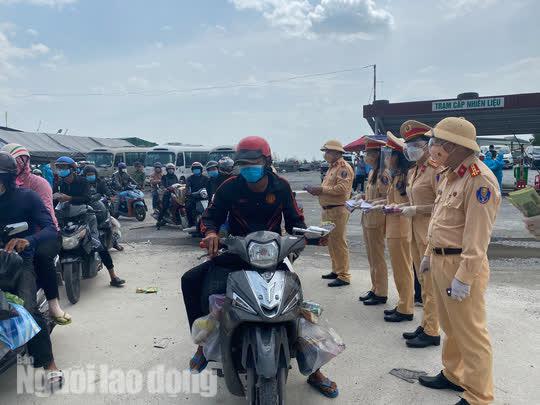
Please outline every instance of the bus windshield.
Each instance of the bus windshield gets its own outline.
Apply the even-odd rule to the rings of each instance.
[[[101,168],[108,167],[112,167],[113,163],[113,154],[111,153],[99,152],[91,152],[87,154],[87,161],[92,162],[96,167]]]
[[[154,165],[155,163],[159,162],[164,165],[168,163],[175,163],[175,153],[166,151],[150,151],[146,153],[145,166],[149,167]]]
[[[229,150],[231,151],[222,150],[224,151],[216,151],[210,152],[209,156],[209,160],[218,161],[222,158],[224,157],[228,157],[234,160],[235,155],[235,151]]]

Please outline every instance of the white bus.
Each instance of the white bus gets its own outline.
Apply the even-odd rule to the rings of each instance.
[[[176,167],[176,174],[180,180],[186,180],[191,174],[191,165],[195,162],[199,162],[204,165],[209,161],[209,154],[212,148],[199,145],[188,145],[169,143],[164,145],[154,147],[149,150],[146,155],[145,166],[145,172],[148,177],[153,173],[155,163],[159,162],[164,166],[168,163],[174,163]]]
[[[135,171],[134,164],[136,162],[144,163],[146,159],[146,154],[149,148],[135,147],[123,147],[121,148],[95,148],[86,154],[86,160],[94,164],[95,165],[99,175],[103,177],[110,177],[116,170],[118,163],[123,162],[128,166],[128,171],[131,175]]]
[[[209,156],[209,160],[218,161],[222,158],[224,157],[228,157],[234,160],[236,149],[234,146],[226,145],[224,146],[220,146],[213,148],[210,152]]]

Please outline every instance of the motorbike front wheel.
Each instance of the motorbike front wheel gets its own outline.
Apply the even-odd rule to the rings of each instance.
[[[144,206],[140,205],[139,205],[134,208],[135,218],[140,222],[144,221],[146,217],[146,211]]]
[[[80,298],[81,267],[81,262],[75,262],[73,263],[65,263],[63,266],[63,275],[66,292],[68,299],[72,304],[76,304]]]
[[[277,376],[269,379],[257,375],[255,369],[249,368],[247,371],[247,396],[249,405],[285,405],[285,388],[287,377],[287,369],[281,368],[278,372]]]

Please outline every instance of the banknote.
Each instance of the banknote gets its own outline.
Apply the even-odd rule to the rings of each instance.
[[[535,216],[540,215],[540,197],[537,193],[536,190],[528,186],[527,188],[513,192],[509,193],[509,199],[512,204],[522,212],[525,217],[531,217]]]

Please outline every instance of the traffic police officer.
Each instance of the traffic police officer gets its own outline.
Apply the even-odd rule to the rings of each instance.
[[[385,226],[386,220],[385,216],[381,210],[366,211],[362,213],[361,222],[370,270],[372,287],[368,293],[358,299],[368,306],[383,304],[387,302],[388,288],[388,272],[384,254],[385,246]],[[387,196],[387,186],[382,183],[380,174],[382,173],[380,157],[381,147],[385,145],[384,141],[368,139],[365,144],[366,153],[365,160],[372,168],[369,174],[365,188],[365,196],[363,196],[365,201],[372,204],[378,200],[385,201]]]
[[[428,147],[429,136],[425,134],[432,129],[427,125],[414,120],[410,120],[403,123],[400,129],[400,133],[405,142],[404,156],[410,161],[416,163],[414,167],[409,170],[407,190],[409,205],[402,208],[401,215],[412,219],[412,235],[411,250],[414,267],[421,286],[423,306],[423,317],[421,325],[413,333],[404,333],[403,337],[407,340],[406,344],[410,347],[423,348],[433,345],[437,347],[440,343],[438,315],[433,296],[433,284],[430,271],[423,274],[419,271],[420,263],[427,246],[427,234],[432,211],[437,192],[439,173],[441,171],[436,163],[430,159]]]
[[[439,122],[431,131],[430,150],[431,157],[440,165],[447,168],[442,175],[428,232],[428,246],[420,267],[422,272],[431,271],[434,285],[434,294],[438,309],[441,326],[446,336],[443,343],[442,361],[444,368],[436,377],[420,377],[420,383],[428,388],[464,391],[463,398],[455,405],[485,405],[494,401],[492,365],[492,350],[487,328],[485,304],[485,293],[489,277],[489,267],[487,252],[492,230],[501,201],[501,196],[497,180],[491,171],[475,154],[480,150],[476,140],[476,130],[473,124],[463,118],[449,117]]]
[[[322,276],[323,279],[333,279],[327,286],[336,287],[350,285],[349,258],[349,251],[346,236],[347,223],[350,215],[344,204],[351,197],[354,174],[352,167],[343,159],[344,148],[338,140],[329,140],[321,149],[324,153],[325,160],[329,163],[330,167],[320,187],[311,186],[306,188],[309,193],[319,197],[319,201],[322,208],[322,220],[334,223],[336,227],[328,237],[328,247],[332,262],[332,273]]]

